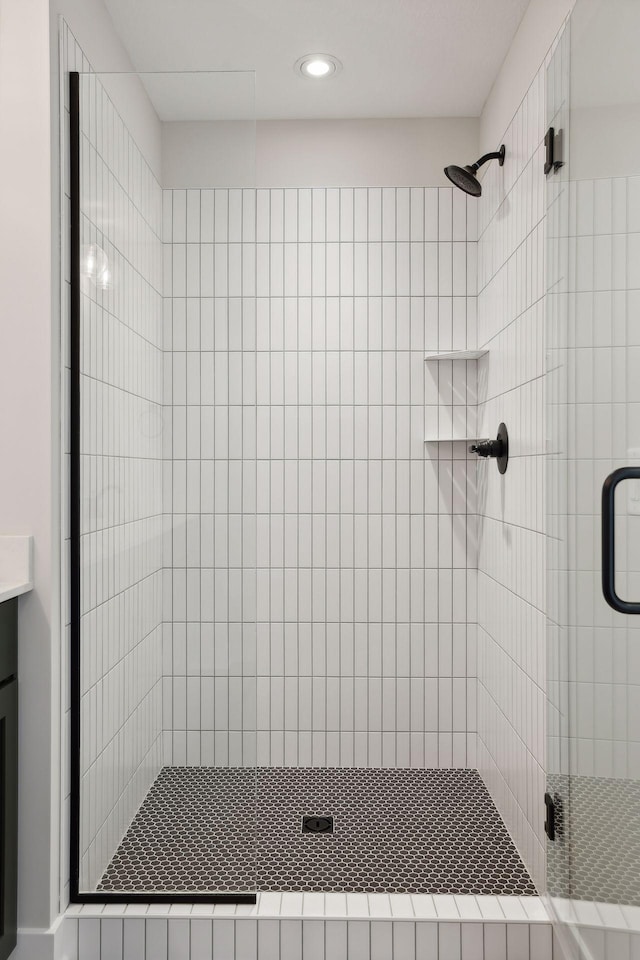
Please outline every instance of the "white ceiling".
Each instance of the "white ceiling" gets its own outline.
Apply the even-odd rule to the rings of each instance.
[[[255,110],[258,119],[375,118],[479,116],[529,0],[104,0],[137,71],[255,71]],[[331,53],[343,62],[343,71],[328,80],[315,82],[296,75],[292,65],[304,54],[319,52]],[[174,96],[169,104],[159,93],[154,101],[164,119],[184,119],[184,110]],[[231,99],[219,109],[224,117],[233,113],[233,83],[220,85],[220,95]]]
[[[255,78],[253,73],[243,72],[193,72],[189,73],[141,73],[141,80],[160,120],[164,122],[185,121],[251,120],[255,115]]]

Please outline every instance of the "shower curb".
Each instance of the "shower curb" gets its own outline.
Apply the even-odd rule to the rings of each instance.
[[[452,957],[469,960],[554,960],[552,928],[544,903],[537,897],[354,894],[332,895],[328,903],[324,894],[270,894],[258,894],[257,905],[205,904],[96,904],[72,905],[65,914],[62,960],[155,960],[158,956],[170,960],[343,960],[372,960],[380,955],[389,960],[448,960]]]

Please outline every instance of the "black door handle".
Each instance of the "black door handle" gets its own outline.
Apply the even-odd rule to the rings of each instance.
[[[618,484],[624,480],[635,479],[640,479],[640,467],[632,467],[628,466],[616,469],[605,479],[602,490],[602,587],[604,598],[611,607],[618,612],[628,614],[640,614],[640,602],[633,602],[622,600],[615,591],[615,491]]]

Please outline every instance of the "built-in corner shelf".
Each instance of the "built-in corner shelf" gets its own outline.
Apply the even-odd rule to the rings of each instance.
[[[425,361],[441,361],[464,360],[476,360],[484,356],[489,352],[488,349],[482,349],[478,350],[457,350],[445,352],[436,352],[425,354]]]
[[[474,443],[478,441],[479,437],[472,435],[474,436],[462,437],[426,437],[424,441],[426,443]]]
[[[438,390],[440,402],[437,408],[432,407],[436,412],[435,421],[428,425],[428,430],[434,434],[426,436],[424,442],[428,444],[457,443],[472,444],[479,439],[478,434],[471,433],[477,426],[477,390],[478,368],[477,362],[473,362],[461,368],[444,367],[437,370]],[[425,362],[434,361],[476,361],[488,354],[489,350],[485,348],[433,352],[425,355]],[[445,396],[451,397],[448,403],[441,400]],[[453,381],[457,383],[454,391]],[[437,371],[431,370],[434,376]]]

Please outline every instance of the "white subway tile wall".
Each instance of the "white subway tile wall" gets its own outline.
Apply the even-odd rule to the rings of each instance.
[[[337,920],[263,919],[236,921],[232,919],[213,921],[205,919],[97,919],[67,920],[69,928],[65,933],[69,960],[100,960],[106,956],[115,960],[154,960],[158,955],[173,960],[207,960],[218,955],[239,960],[303,960],[421,960],[428,957],[445,960],[563,960],[553,941],[551,926],[442,922]]]
[[[475,205],[452,189],[176,190],[164,192],[165,290],[165,401],[173,411],[172,444],[165,447],[166,583],[164,666],[164,762],[196,764],[466,766],[475,764],[475,633],[468,623],[475,620],[475,462],[467,463],[465,443],[424,444],[425,436],[466,437],[475,409],[475,362],[424,363],[424,352],[474,347],[476,278]],[[250,597],[254,572],[256,633],[254,638]]]
[[[94,888],[161,764],[162,599],[162,244],[162,195],[160,187],[97,78],[89,73],[89,66],[66,26],[60,35],[64,70],[81,70],[80,91],[81,158],[81,537],[81,849],[80,882],[83,889]],[[68,254],[64,251],[63,318],[67,316],[69,289]],[[69,378],[68,324],[63,323],[65,379]],[[69,131],[68,90],[62,90],[64,128]],[[64,185],[63,209],[68,217],[68,183]],[[65,446],[65,468],[68,477],[68,437]],[[65,503],[65,535],[68,539],[67,507]],[[68,873],[68,852],[64,850],[63,861]]]
[[[200,191],[164,191],[164,295],[165,360],[164,393],[166,420],[163,491],[165,520],[164,659],[163,714],[165,763],[177,765],[253,765],[256,759],[256,368],[255,244],[240,243],[243,220],[251,219],[249,202],[255,211],[255,191],[225,191],[200,195]]]
[[[257,906],[163,905],[121,907],[117,905],[81,907],[66,919],[62,940],[68,960],[97,960],[108,957],[118,960],[154,960],[159,956],[173,960],[210,960],[211,956],[236,960],[337,960],[500,960],[563,960],[544,909],[538,898],[499,897],[308,894],[260,894]]]
[[[503,167],[491,162],[483,179],[483,195],[479,202],[478,253],[478,346],[488,348],[489,353],[479,360],[478,411],[480,436],[494,437],[502,420],[509,429],[510,456],[507,474],[501,477],[492,461],[478,466],[478,766],[539,890],[544,888],[545,696],[545,473],[544,200],[543,147],[545,111],[545,74],[540,69],[504,137],[506,159]]]

